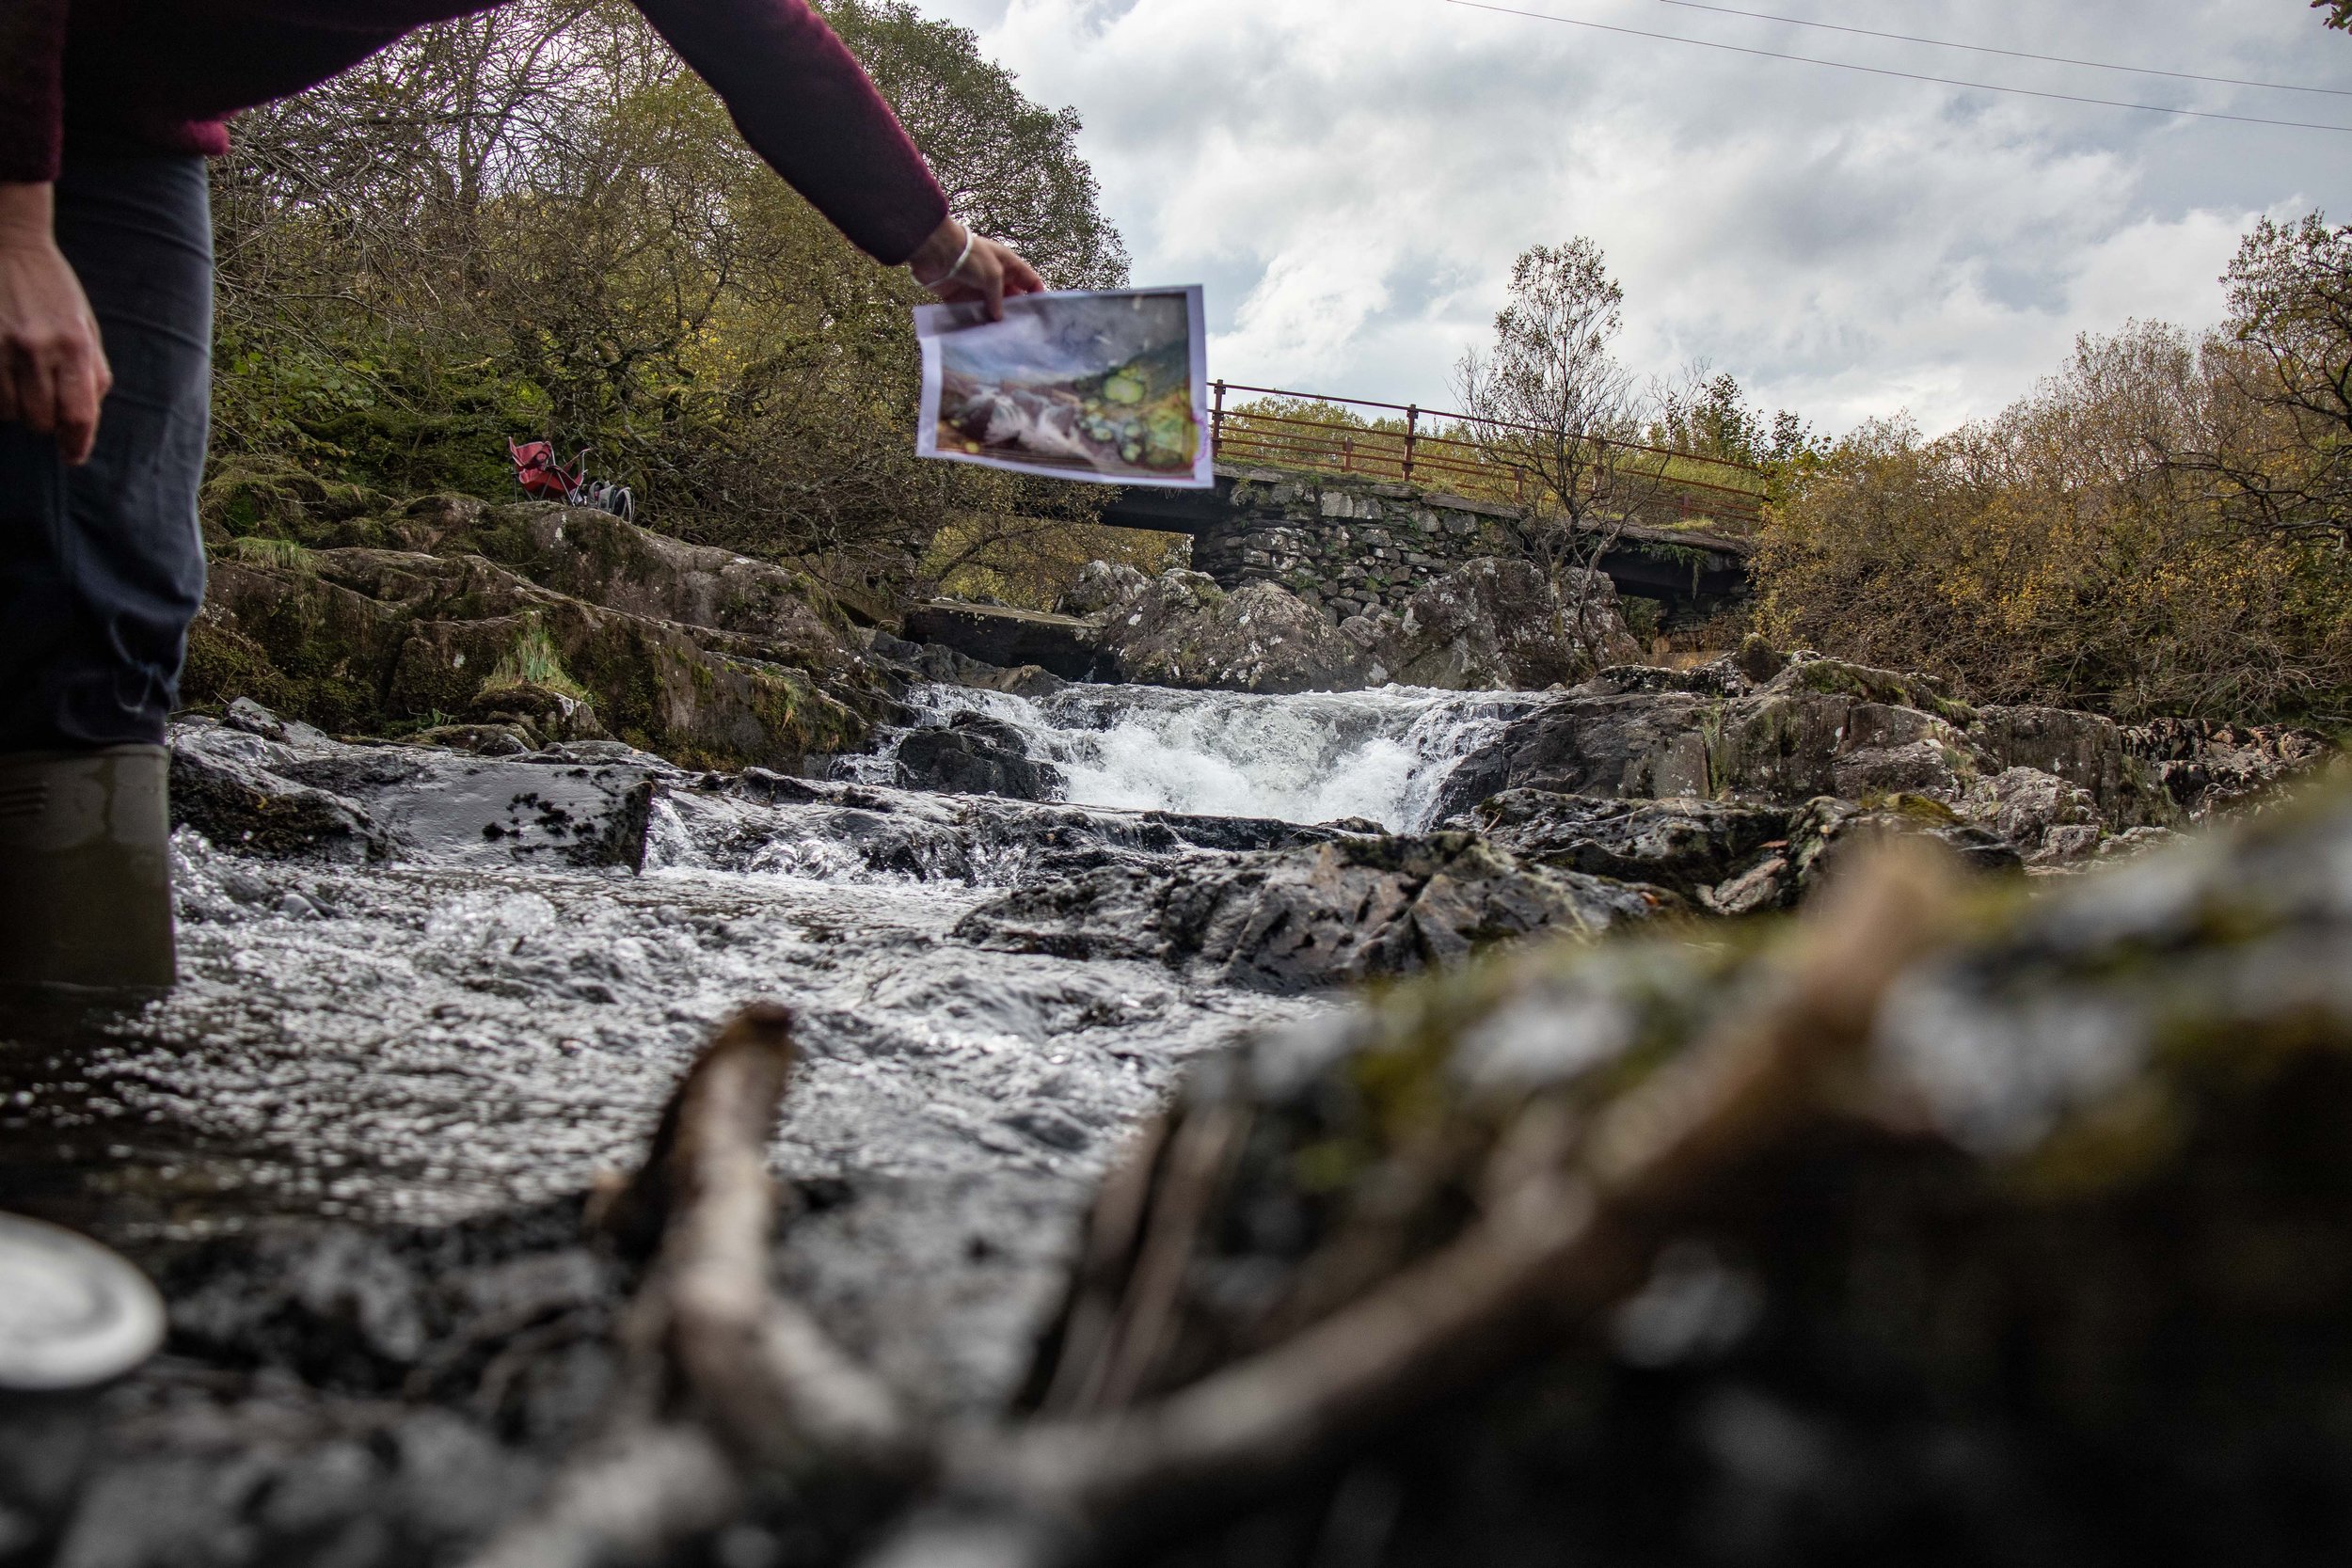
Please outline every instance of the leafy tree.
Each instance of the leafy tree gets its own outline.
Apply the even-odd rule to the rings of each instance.
[[[2211,481],[2161,454],[2212,445],[2216,409],[2228,406],[2238,350],[2225,336],[2201,341],[2174,327],[2144,323],[2110,338],[2084,337],[2070,365],[1998,417],[1928,441],[1905,420],[1869,421],[1838,442],[1770,509],[1756,561],[1762,628],[1777,641],[1895,667],[1927,669],[1954,679],[1977,700],[2092,707],[2130,721],[2159,714],[2337,721],[2352,711],[2352,560],[2322,535],[2249,527]]]
[[[1663,458],[1638,446],[1650,411],[1612,347],[1621,328],[1622,292],[1597,245],[1581,236],[1561,246],[1534,245],[1518,258],[1491,351],[1468,351],[1456,368],[1456,388],[1485,460],[1512,480],[1519,503],[1502,527],[1515,553],[1539,569],[1548,586],[1556,636],[1596,663],[1611,629],[1603,606],[1612,594],[1600,562],[1629,524],[1661,519],[1669,508]]]
[[[2328,12],[2323,19],[2323,24],[2330,28],[2352,31],[2352,0],[2309,0],[2312,8]]]
[[[2248,526],[2263,530],[2323,534],[2352,543],[2352,225],[2330,228],[2317,213],[2292,226],[2263,219],[2244,240],[2225,275],[2231,309],[2224,338],[2212,347],[2216,374],[2205,440],[2187,450],[2169,447],[2158,433],[2154,443],[2177,467],[2213,478],[2222,504]]]
[[[864,259],[741,145],[718,100],[621,0],[524,0],[423,30],[314,91],[244,118],[215,182],[222,283],[215,402],[218,462],[235,467],[286,462],[395,493],[447,489],[512,496],[504,439],[544,433],[638,489],[644,521],[687,537],[804,563],[871,614],[927,586],[920,567],[933,536],[953,518],[963,540],[1094,515],[1091,492],[913,457],[916,351],[909,310],[929,295]],[[962,31],[852,0],[840,12],[901,101],[913,135],[936,150],[961,146],[969,125],[1001,123],[1005,135],[944,169],[967,217],[1013,229],[1058,281],[1109,281],[1125,262],[1071,141],[1076,121],[1026,102]]]
[[[921,16],[908,0],[824,0],[825,14],[891,102],[961,216],[977,229],[1010,244],[1056,288],[1121,287],[1128,281],[1128,259],[1121,239],[1099,211],[1099,183],[1074,147],[1081,121],[1073,109],[1048,110],[1022,94],[1012,74],[982,55],[971,30]]]
[[[1750,404],[1736,379],[1727,372],[1709,373],[1710,367],[1702,361],[1687,366],[1680,377],[1659,393],[1657,416],[1649,433],[1650,443],[1702,456],[1756,467],[1763,463],[1772,441],[1768,420]]]

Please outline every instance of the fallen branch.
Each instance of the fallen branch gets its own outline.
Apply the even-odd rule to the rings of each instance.
[[[623,1247],[640,1252],[659,1238],[651,1269],[622,1326],[623,1386],[606,1414],[606,1433],[565,1467],[538,1509],[476,1559],[474,1568],[590,1568],[661,1560],[679,1544],[728,1522],[755,1482],[803,1485],[820,1478],[864,1485],[893,1499],[922,1474],[930,1450],[912,1432],[887,1389],[837,1349],[805,1312],[769,1291],[769,1249],[778,1197],[767,1165],[767,1148],[795,1053],[787,1009],[762,1005],[738,1015],[696,1061],[665,1109],[645,1165],[597,1216]]]
[[[1464,1388],[1519,1355],[1564,1321],[1586,1320],[1638,1286],[1680,1215],[1709,1180],[1815,1119],[1836,1097],[1836,1074],[1860,1052],[1883,987],[1935,937],[1944,905],[1942,867],[1921,852],[1885,851],[1836,894],[1772,995],[1604,1110],[1571,1162],[1530,1175],[1453,1243],[1294,1338],[1141,1408],[1098,1418],[1048,1420],[957,1446],[946,1465],[942,1504],[915,1520],[871,1560],[871,1568],[1034,1568],[1113,1560],[1181,1519],[1188,1528],[1238,1510],[1338,1458],[1396,1418]]]

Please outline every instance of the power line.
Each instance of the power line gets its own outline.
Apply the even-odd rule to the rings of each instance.
[[[1985,45],[1964,43],[1779,15],[1687,0],[1659,0],[1662,4],[1697,10],[1847,34],[2112,71],[2264,89],[2352,98],[2352,90],[2240,79],[2061,56]]]
[[[1936,85],[2084,104],[2251,124],[2352,135],[2352,126],[2292,120],[2158,105],[1948,78],[1654,32],[1470,0],[1445,0],[1449,4],[1498,13],[1761,57],[1799,62]]]

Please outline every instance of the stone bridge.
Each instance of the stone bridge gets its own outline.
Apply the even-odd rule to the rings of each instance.
[[[1230,590],[1255,581],[1279,582],[1338,620],[1357,611],[1399,609],[1422,585],[1476,557],[1505,553],[1497,522],[1512,514],[1506,506],[1386,482],[1219,464],[1215,491],[1124,488],[1102,516],[1106,524],[1187,533],[1192,537],[1192,564]],[[1749,542],[1692,529],[1628,528],[1600,563],[1621,594],[1658,601],[1669,625],[1705,618],[1747,594]]]

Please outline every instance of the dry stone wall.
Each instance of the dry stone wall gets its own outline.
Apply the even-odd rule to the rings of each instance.
[[[1264,581],[1279,584],[1320,610],[1333,625],[1352,614],[1400,609],[1415,592],[1476,557],[1497,555],[1502,546],[1493,525],[1502,509],[1457,498],[1437,498],[1403,485],[1339,482],[1269,473],[1243,478],[1230,496],[1230,519],[1194,536],[1192,565],[1229,588]]]
[[[1211,516],[1192,522],[1192,565],[1230,591],[1259,582],[1277,583],[1316,608],[1334,626],[1351,615],[1400,611],[1415,594],[1475,559],[1509,554],[1500,525],[1509,511],[1501,505],[1391,483],[1263,470],[1225,470]],[[1709,539],[1680,540],[1664,531],[1629,531],[1602,563],[1621,593],[1658,599],[1673,621],[1705,614],[1745,589],[1744,545]]]

